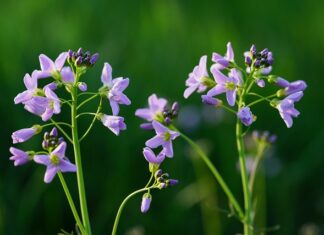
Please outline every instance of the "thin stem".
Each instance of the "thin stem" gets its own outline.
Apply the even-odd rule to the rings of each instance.
[[[117,234],[117,230],[121,214],[123,210],[123,209],[128,201],[134,196],[140,193],[147,191],[151,189],[157,188],[156,186],[152,186],[147,188],[147,187],[137,190],[130,194],[124,199],[119,208],[114,222],[112,233],[112,235],[116,235]]]
[[[152,180],[154,176],[153,172],[152,172],[149,180],[147,184],[146,184],[144,188],[146,188],[150,185]]]
[[[242,126],[241,122],[238,118],[237,120],[236,127],[236,139],[240,165],[241,173],[242,184],[244,197],[245,220],[244,227],[244,235],[252,235],[252,231],[250,226],[251,224],[251,214],[252,204],[251,197],[249,189],[248,181],[248,175],[246,166],[244,146],[242,132]]]
[[[81,108],[81,107],[90,101],[100,95],[97,93],[95,94],[82,102],[77,106],[77,109]]]
[[[204,162],[214,176],[217,181],[225,193],[233,207],[237,212],[240,219],[243,220],[244,216],[242,209],[229,188],[220,174],[216,168],[207,156],[197,144],[187,136],[186,135],[182,133],[174,127],[171,127],[175,130],[180,133],[181,137],[190,144],[193,149],[194,149]]]
[[[72,139],[71,138],[64,130],[60,125],[60,124],[53,119],[50,119],[53,124],[53,126],[54,124],[56,128],[57,127],[69,141],[69,142],[73,143]],[[70,126],[71,128],[71,125]]]
[[[81,92],[83,93],[79,93],[78,96],[79,97],[85,95],[94,95],[99,93],[91,92]]]
[[[260,95],[255,93],[248,93],[248,95],[250,95],[260,97],[260,99],[254,101],[247,105],[249,107],[253,106],[254,105],[263,101],[266,101],[271,102],[271,100],[270,99],[275,97],[278,95],[274,94],[270,95],[266,97]]]
[[[94,124],[97,119],[97,116],[101,110],[102,106],[102,98],[101,96],[100,100],[96,113],[95,113],[91,123],[85,133],[84,133],[80,139],[80,142],[84,139],[91,130]]]
[[[81,157],[80,144],[78,133],[78,125],[76,115],[77,117],[77,109],[78,105],[77,98],[77,88],[74,86],[71,92],[72,100],[71,114],[72,132],[73,145],[74,151],[75,161],[77,168],[77,180],[79,195],[80,205],[83,223],[84,223],[84,227],[88,234],[89,235],[91,235],[91,230],[90,223],[87,206],[86,197],[85,187],[84,183],[82,165]],[[77,78],[76,81],[78,80]]]
[[[84,112],[79,114],[75,117],[78,118],[82,116],[87,115],[95,116],[96,114],[97,113],[89,112]]]
[[[232,113],[236,115],[236,111],[230,108],[225,105],[221,105],[218,107],[221,107]]]
[[[82,234],[86,234],[86,232],[81,221],[77,211],[70,193],[64,178],[61,172],[62,171],[58,171],[58,173],[57,173],[61,182],[63,188],[66,196],[68,200],[70,207],[74,217],[79,229],[81,230]]]
[[[261,162],[264,156],[265,150],[267,145],[263,144],[259,144],[256,156],[255,157],[256,160],[255,160],[252,171],[251,170],[249,185],[250,191],[253,193],[254,186],[255,180],[256,175]]]

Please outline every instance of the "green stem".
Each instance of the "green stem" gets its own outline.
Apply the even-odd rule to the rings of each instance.
[[[61,172],[59,170],[58,173],[57,173],[61,182],[63,188],[66,196],[68,200],[70,207],[74,217],[79,229],[81,230],[82,234],[86,234],[86,232],[81,221],[77,211],[70,193],[63,176]]]
[[[255,93],[248,93],[248,95],[251,95],[256,96],[261,98],[254,101],[247,105],[249,107],[250,107],[254,105],[263,101],[266,101],[271,102],[270,98],[272,98],[276,97],[276,94],[270,95],[266,97],[264,97]]]
[[[197,144],[187,136],[186,135],[182,133],[174,127],[171,127],[175,130],[180,133],[181,137],[190,144],[193,149],[194,149],[204,162],[216,179],[219,184],[223,190],[236,211],[237,211],[238,215],[241,220],[245,217],[244,216],[242,209],[229,188],[220,174],[216,168],[207,156]]]
[[[77,99],[77,88],[75,87],[74,86],[71,92],[72,100],[71,114],[72,134],[74,152],[76,167],[77,165],[77,180],[79,195],[80,205],[82,217],[83,222],[85,230],[87,231],[88,235],[91,235],[91,230],[88,212],[86,198],[85,186],[84,183],[82,165],[80,147],[80,143],[78,133],[78,125],[76,115],[77,117],[77,106],[78,108]]]
[[[243,139],[242,132],[242,125],[240,119],[237,119],[236,128],[236,139],[240,165],[241,173],[242,184],[244,197],[245,220],[244,225],[244,235],[252,235],[252,231],[250,225],[252,224],[251,217],[251,213],[252,205],[251,197],[249,189],[249,184],[247,169],[246,167],[245,154]]]
[[[236,111],[234,111],[234,110],[230,108],[225,105],[221,105],[218,107],[221,107],[232,113],[236,115]]]
[[[84,139],[91,130],[97,118],[97,116],[101,110],[102,106],[102,96],[100,99],[99,105],[97,109],[96,113],[95,113],[91,123],[86,131],[82,136],[80,139],[80,142]]]
[[[77,106],[77,109],[81,108],[81,107],[90,101],[100,95],[97,93],[96,94],[83,101],[84,102],[80,103],[81,104]]]
[[[147,188],[147,187],[137,190],[130,194],[124,199],[119,208],[114,222],[112,233],[112,235],[116,235],[117,234],[117,230],[121,214],[123,210],[123,209],[128,201],[134,196],[140,193],[147,191],[151,189],[157,188],[156,186],[152,186]]]
[[[250,191],[253,193],[254,186],[255,180],[256,175],[261,162],[264,156],[265,148],[266,150],[266,145],[260,143],[258,147],[257,153],[255,157],[255,160],[252,171],[251,170],[249,185]]]

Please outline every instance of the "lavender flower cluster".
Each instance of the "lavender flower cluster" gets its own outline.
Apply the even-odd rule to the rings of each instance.
[[[44,127],[58,124],[51,118],[61,112],[61,106],[65,104],[72,105],[69,101],[58,97],[55,92],[60,88],[65,88],[68,93],[71,93],[73,87],[77,87],[81,92],[87,91],[87,84],[78,78],[94,65],[99,57],[98,53],[91,55],[88,51],[84,53],[81,48],[75,52],[71,50],[61,53],[55,61],[43,54],[39,55],[40,70],[34,70],[31,75],[27,73],[24,78],[24,82],[26,90],[18,94],[14,100],[15,104],[23,104],[25,109],[31,113],[41,117],[42,121],[46,122],[51,120],[51,123],[42,125],[36,125],[16,131],[12,135],[12,139],[14,144],[25,142],[35,135],[41,133]],[[50,133],[45,132],[44,139],[42,145],[44,151],[25,151],[12,147],[9,149],[13,156],[10,158],[16,166],[24,164],[32,160],[37,163],[42,164],[47,166],[44,181],[50,183],[58,171],[65,172],[74,172],[77,170],[75,165],[70,162],[65,156],[65,153],[67,145],[63,138],[58,138],[58,131],[54,127]],[[100,113],[94,115],[108,128],[115,134],[119,135],[120,131],[126,129],[126,125],[123,117],[119,116],[119,105],[129,105],[132,103],[123,92],[129,86],[129,79],[120,77],[113,79],[112,74],[112,68],[108,63],[104,63],[101,78],[103,85],[99,90],[97,96],[108,98],[112,111],[113,116]],[[43,79],[50,79],[49,83],[43,87],[39,87],[39,81]],[[65,65],[67,61],[68,66]]]
[[[212,58],[213,63],[210,69],[213,79],[209,77],[207,66],[207,55],[202,56],[199,63],[190,74],[186,82],[187,87],[184,93],[184,97],[187,98],[194,92],[203,93],[208,90],[207,94],[201,96],[203,103],[217,107],[226,107],[221,99],[217,98],[222,94],[225,93],[228,105],[232,107],[239,103],[237,96],[258,96],[269,102],[271,106],[277,109],[288,128],[292,127],[293,121],[292,117],[297,117],[300,113],[293,105],[303,97],[303,92],[307,86],[305,82],[301,80],[290,82],[276,75],[271,75],[272,67],[274,61],[272,53],[266,48],[259,52],[253,44],[250,50],[244,53],[245,69],[240,68],[236,63],[234,59],[234,53],[230,41],[227,45],[227,51],[224,57],[217,53],[213,53]],[[257,119],[252,113],[250,107],[254,104],[247,105],[244,103],[236,113],[245,126],[249,126]],[[267,97],[250,92],[254,84],[262,88],[266,86],[266,80],[269,84],[273,84],[280,88],[275,95]]]

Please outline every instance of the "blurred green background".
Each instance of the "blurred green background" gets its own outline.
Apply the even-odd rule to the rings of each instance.
[[[264,165],[266,178],[260,177],[264,211],[258,215],[258,220],[267,221],[268,228],[280,224],[280,229],[271,233],[281,235],[311,235],[324,234],[324,189],[322,180],[324,176],[324,156],[323,152],[324,136],[323,116],[324,82],[322,78],[324,43],[324,0],[264,1],[207,1],[179,0],[125,1],[115,0],[71,1],[57,0],[45,1],[33,0],[23,1],[13,0],[1,2],[0,15],[0,70],[1,84],[0,117],[2,125],[0,135],[0,234],[56,234],[62,228],[68,231],[73,230],[74,221],[58,179],[47,185],[43,182],[44,167],[33,164],[15,168],[8,159],[10,155],[8,150],[11,145],[11,132],[40,122],[39,118],[24,111],[22,105],[13,105],[13,97],[24,89],[22,79],[25,73],[39,68],[38,55],[43,52],[53,59],[62,51],[82,47],[101,54],[97,64],[85,77],[89,89],[96,90],[100,85],[100,75],[103,62],[108,61],[113,67],[114,76],[130,77],[131,81],[126,93],[132,101],[131,107],[121,107],[121,115],[125,116],[128,129],[118,138],[98,123],[82,146],[88,200],[94,234],[109,234],[119,204],[127,194],[143,186],[149,176],[146,162],[141,154],[145,141],[154,134],[137,128],[142,121],[134,116],[135,109],[145,106],[149,95],[154,92],[173,101],[178,99],[182,108],[179,125],[187,134],[207,147],[211,158],[242,203],[242,196],[239,174],[236,167],[236,154],[234,136],[234,119],[231,115],[213,111],[203,106],[197,93],[185,101],[183,95],[185,80],[202,55],[216,51],[224,54],[227,41],[232,42],[236,55],[236,61],[242,65],[242,54],[254,42],[260,50],[265,47],[272,49],[275,59],[274,73],[290,80],[304,79],[308,85],[304,98],[296,105],[301,114],[290,130],[286,128],[277,111],[265,104],[255,106],[254,113],[259,117],[253,128],[270,131],[278,135],[278,140]],[[143,215],[139,212],[141,196],[131,201],[127,206],[122,216],[119,230],[120,234],[134,235],[149,234],[239,234],[243,228],[235,218],[227,218],[228,205],[225,196],[212,179],[200,161],[191,156],[188,146],[180,139],[174,142],[175,158],[163,162],[163,168],[181,182],[178,186],[154,193],[152,205],[148,214]],[[41,135],[17,147],[29,150],[39,146]],[[66,179],[76,197],[75,175],[67,174]],[[90,120],[84,117],[80,128],[86,128]],[[64,109],[62,119],[69,117]],[[95,102],[88,108],[95,109]],[[73,155],[70,146],[69,155]]]

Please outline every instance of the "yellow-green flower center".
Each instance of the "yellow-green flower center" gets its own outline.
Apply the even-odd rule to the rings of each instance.
[[[229,90],[234,90],[235,88],[235,84],[232,82],[227,82],[225,85],[226,89]]]
[[[56,155],[51,155],[50,160],[53,165],[58,165],[60,161],[60,158]]]
[[[171,137],[171,134],[169,132],[165,132],[163,138],[164,136],[164,141],[169,141]]]

